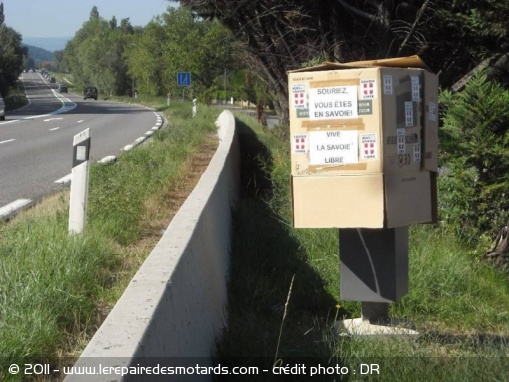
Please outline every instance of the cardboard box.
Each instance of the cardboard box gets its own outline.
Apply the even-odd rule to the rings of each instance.
[[[432,177],[430,172],[424,171],[408,174],[392,174],[388,175],[374,174],[362,176],[334,176],[292,177],[294,224],[295,228],[392,228],[431,222],[434,216],[433,211],[435,207],[432,202],[432,180],[436,181],[436,177]]]
[[[435,75],[427,71],[424,63],[417,56],[403,59],[395,59],[343,64],[328,63],[318,66],[289,72],[291,155],[293,176],[307,176],[316,175],[329,176],[415,172],[423,169],[436,171],[434,164],[437,158],[438,140],[438,82]],[[424,122],[430,131],[423,142],[423,126]],[[423,147],[429,156],[430,160],[423,161]],[[407,65],[412,67],[393,67],[397,65]]]
[[[424,110],[423,133],[423,169],[435,172],[438,172],[438,130],[439,126],[438,103],[438,77],[428,72],[424,72]]]
[[[291,154],[294,225],[299,228],[392,228],[435,221],[436,217],[436,178],[429,172],[438,170],[438,80],[417,56],[405,58],[343,64],[328,63],[315,67],[289,72]]]

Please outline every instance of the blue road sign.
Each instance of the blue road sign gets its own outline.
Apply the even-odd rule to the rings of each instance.
[[[191,73],[189,72],[178,72],[177,75],[177,85],[180,86],[191,86]]]

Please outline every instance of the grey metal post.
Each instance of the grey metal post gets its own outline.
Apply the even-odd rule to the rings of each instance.
[[[397,228],[369,229],[364,228],[340,229],[340,288],[341,299],[346,300],[369,302],[395,302],[402,298],[408,291],[408,227],[401,227]]]
[[[340,229],[340,295],[342,300],[361,301],[361,318],[338,321],[337,326],[340,333],[344,330],[352,334],[409,334],[414,335],[419,333],[411,329],[398,327],[401,323],[410,324],[401,320],[389,318],[389,307],[391,302],[396,302],[408,293],[408,270],[409,241],[408,226],[388,229],[368,229],[364,228]]]

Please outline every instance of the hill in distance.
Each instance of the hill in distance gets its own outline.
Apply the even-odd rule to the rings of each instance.
[[[59,50],[63,50],[67,42],[73,38],[71,37],[52,37],[48,38],[38,37],[23,37],[23,43],[26,45],[41,48],[50,52],[53,52]]]
[[[33,59],[35,62],[52,61],[53,61],[53,56],[54,56],[53,52],[34,46],[25,44],[22,45],[29,47],[28,48],[28,53],[29,57]]]

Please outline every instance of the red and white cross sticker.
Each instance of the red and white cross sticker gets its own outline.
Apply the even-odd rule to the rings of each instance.
[[[293,104],[293,108],[298,109],[305,109],[306,107],[306,89],[305,84],[293,84],[292,87],[293,101],[292,99]]]
[[[364,159],[376,159],[377,157],[376,144],[376,134],[372,133],[368,133],[370,134],[365,134],[361,135],[362,148],[361,151],[361,158]]]
[[[361,91],[360,98],[363,99],[372,99],[376,98],[376,80],[372,79],[362,79],[360,82]]]
[[[305,134],[302,134],[298,135],[294,135],[292,140],[293,144],[293,152],[296,153],[306,153],[308,150],[307,135]]]

